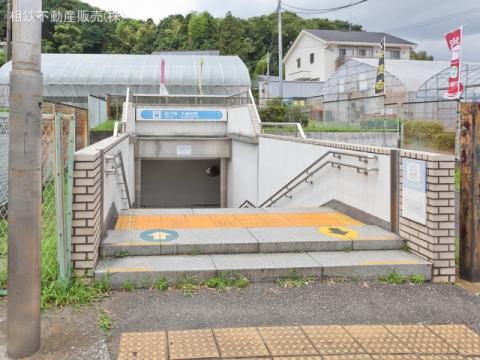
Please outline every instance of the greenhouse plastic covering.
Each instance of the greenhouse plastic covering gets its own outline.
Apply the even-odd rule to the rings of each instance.
[[[162,58],[165,62],[165,84],[169,94],[206,95],[231,95],[246,91],[250,88],[250,79],[247,67],[238,56],[167,55],[134,55],[112,54],[42,54],[42,69],[44,85],[44,96],[56,98],[85,98],[89,95],[104,97],[107,93],[114,96],[124,96],[129,86],[132,93],[158,94],[160,90],[161,66]],[[0,96],[8,97],[9,74],[11,69],[11,61],[0,68]]]
[[[443,97],[448,87],[448,80],[450,76],[450,68],[447,68],[436,74],[427,80],[420,86],[416,95],[416,101],[435,101],[443,99]],[[480,63],[473,63],[465,62],[467,63],[462,63],[460,81],[466,87],[462,97],[465,101],[471,101],[478,102],[480,99]]]

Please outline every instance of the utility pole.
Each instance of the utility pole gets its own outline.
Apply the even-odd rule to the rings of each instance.
[[[6,60],[7,62],[11,60],[12,54],[11,42],[12,24],[12,16],[11,18],[12,12],[12,0],[7,0],[7,17],[6,22],[7,20],[6,29]]]
[[[278,0],[278,9],[277,7],[278,15],[278,45],[279,77],[279,96],[283,102],[283,63],[282,65],[283,58],[283,54],[282,33],[282,22],[281,9],[282,11],[281,4],[281,0]]]
[[[271,98],[270,97],[270,54],[271,53],[267,52],[267,99]]]
[[[8,206],[8,295],[7,322],[7,352],[10,357],[21,358],[30,356],[37,352],[40,347],[40,257],[42,186],[41,161],[42,82],[41,65],[41,15],[27,21],[12,21],[12,70],[10,74],[9,157]],[[13,0],[13,12],[41,14],[43,0]]]
[[[460,277],[471,282],[476,282],[480,281],[480,202],[480,174],[479,170],[480,166],[480,106],[476,103],[461,103],[461,144],[460,205]]]

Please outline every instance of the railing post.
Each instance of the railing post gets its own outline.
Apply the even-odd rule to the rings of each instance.
[[[65,248],[66,278],[69,282],[71,274],[71,262],[72,242],[71,244],[72,236],[72,218],[73,214],[72,210],[73,200],[73,183],[74,161],[76,130],[76,119],[74,115],[70,121],[69,128],[69,133],[67,161],[67,167],[66,198],[65,203],[66,207],[65,218]]]
[[[399,184],[400,162],[400,149],[392,149],[390,152],[390,228],[392,233],[399,234]]]
[[[65,243],[65,233],[64,210],[65,199],[64,198],[64,157],[62,115],[56,112],[54,120],[55,144],[55,193],[56,215],[57,245],[57,259],[59,267],[59,279],[66,282],[66,269],[67,265],[65,262],[65,254],[66,250]]]

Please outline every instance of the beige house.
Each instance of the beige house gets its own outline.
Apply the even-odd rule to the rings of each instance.
[[[329,30],[302,30],[282,61],[285,67],[285,81],[299,80],[326,81],[348,58],[373,58],[378,57],[381,41],[386,38],[386,59],[410,59],[410,53],[417,44],[385,33],[375,32],[365,32]]]

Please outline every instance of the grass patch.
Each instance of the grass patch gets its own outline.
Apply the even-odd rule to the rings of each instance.
[[[223,273],[221,274],[210,278],[202,282],[202,286],[203,285],[209,288],[216,289],[220,291],[224,291],[230,288],[244,288],[248,286],[250,282],[247,278],[239,274],[233,273]]]
[[[315,280],[311,277],[305,277],[298,273],[296,269],[290,269],[287,273],[287,277],[285,278],[280,278],[275,281],[275,284],[280,287],[285,288],[297,288],[306,286]]]
[[[114,256],[116,257],[114,258],[123,258],[128,256],[129,254],[130,253],[126,250],[121,250],[117,252],[116,252]]]
[[[407,243],[405,242],[400,249],[401,250],[406,252],[410,252],[410,249]]]
[[[184,277],[180,282],[175,285],[175,289],[176,288],[182,291],[185,296],[190,296],[194,295],[197,291],[199,287],[199,285],[195,277],[189,276],[184,276]]]
[[[103,280],[99,281],[93,281],[89,284],[78,279],[73,280],[69,285],[59,280],[52,282],[47,285],[42,287],[41,306],[43,310],[55,307],[62,307],[68,305],[76,307],[89,305],[109,295],[111,289],[109,277],[105,276]]]
[[[166,278],[164,277],[160,277],[158,280],[153,283],[152,288],[156,289],[160,291],[164,291],[168,290],[169,286],[169,284]]]
[[[113,328],[113,319],[112,314],[104,309],[101,309],[99,313],[97,323],[105,336],[110,336],[112,328]]]
[[[195,248],[188,254],[191,256],[199,256],[200,254],[200,253],[199,249]]]
[[[343,248],[343,252],[348,253],[352,252],[353,250],[353,246],[351,245],[349,246],[345,246],[347,247]]]
[[[91,129],[91,131],[95,132],[102,131],[112,131],[113,133],[115,121],[113,120],[108,120],[104,122]]]
[[[378,278],[379,282],[386,284],[395,285],[399,285],[407,283],[416,284],[421,284],[425,282],[425,277],[422,275],[417,274],[413,274],[407,277],[407,276],[402,275],[395,271],[392,271],[392,272],[385,276],[381,276]]]
[[[134,290],[135,288],[135,284],[132,282],[128,280],[125,280],[122,285],[122,289],[125,291],[130,292]]]

